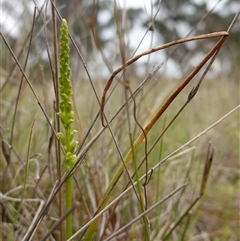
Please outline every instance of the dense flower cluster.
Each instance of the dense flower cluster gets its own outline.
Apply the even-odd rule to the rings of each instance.
[[[60,111],[58,114],[65,131],[65,135],[61,132],[57,134],[61,142],[65,152],[65,163],[66,171],[69,171],[73,166],[76,160],[76,155],[74,155],[74,151],[76,146],[77,146],[78,142],[73,140],[74,137],[77,132],[76,130],[71,131],[72,122],[73,124],[74,114],[71,101],[72,89],[70,78],[70,66],[69,68],[70,62],[69,51],[70,51],[68,39],[68,28],[66,20],[63,19],[61,27],[60,48],[60,70],[59,85],[61,101],[60,104]]]

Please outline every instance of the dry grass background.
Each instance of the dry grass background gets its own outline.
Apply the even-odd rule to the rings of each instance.
[[[189,240],[203,240],[204,235],[213,240],[238,240],[239,227],[239,114],[237,111],[190,145],[195,149],[186,154],[164,164],[159,173],[153,175],[147,189],[149,196],[148,201],[151,206],[159,196],[163,196],[187,175],[187,180],[191,183],[189,189],[181,202],[180,207],[174,216],[178,214],[192,199],[200,187],[201,175],[208,142],[211,140],[215,153],[206,194],[192,213],[190,229],[188,236],[193,238]],[[32,161],[29,165],[29,171],[26,184],[32,184],[25,197],[39,197],[46,200],[51,191],[53,183],[56,178],[56,167],[54,161],[54,151],[48,157],[48,149],[50,134],[50,130],[44,117],[27,86],[22,92],[20,99],[12,145],[12,153],[9,165],[8,166],[1,151],[1,193],[12,191],[11,197],[19,197],[19,191],[13,191],[16,187],[22,184],[24,173],[24,163],[26,156],[30,127],[36,115],[36,121],[33,128],[33,137],[31,145],[31,151]],[[205,129],[239,104],[239,83],[235,80],[221,79],[205,80],[197,96],[179,117],[163,137],[162,146],[158,145],[148,158],[150,167],[154,165],[163,157],[170,153]],[[83,166],[75,173],[77,189],[74,189],[74,196],[82,205],[85,201],[90,206],[97,202],[111,177],[111,174],[120,161],[108,132],[106,130],[93,147],[88,151]],[[81,122],[79,137],[83,136],[99,107],[91,96],[91,89],[87,82],[83,81],[74,88],[75,102]],[[166,96],[172,88],[178,85],[178,81],[169,84],[169,80],[151,80],[146,87],[151,90],[143,94],[145,101],[139,100],[141,108],[139,114],[139,119],[143,122],[151,116],[155,105],[159,106],[165,98],[159,98],[159,103],[155,102],[161,95],[161,89],[166,87]],[[9,140],[16,94],[18,89],[17,83],[13,81],[3,92],[1,110],[3,140]],[[150,146],[163,128],[164,123],[168,122],[185,101],[188,91],[187,89],[173,104],[148,136],[148,145]],[[127,134],[126,118],[123,114],[111,125],[123,153],[129,149],[129,142]],[[120,206],[116,219],[123,224],[132,219],[132,208],[136,205],[131,194]],[[162,212],[163,220],[155,223],[156,227],[163,225],[167,218],[171,220],[171,212],[175,213],[173,204],[169,202],[152,212],[151,218],[156,219]],[[39,95],[42,103],[46,102],[46,107],[51,117],[53,97],[49,88],[44,89],[43,85],[36,83],[35,88]],[[7,204],[2,202],[2,223],[8,223],[2,231],[2,235],[14,230],[10,220],[5,220],[8,216],[13,217],[18,214],[9,212]],[[120,85],[108,107],[108,112],[114,114],[123,96],[123,92]],[[83,216],[82,206],[75,213],[75,223],[79,227],[88,220],[88,216],[86,212]],[[100,119],[90,134],[89,139],[97,132],[101,125]],[[57,217],[57,207],[53,205],[49,217]],[[121,192],[122,188],[126,183],[126,178],[119,181],[118,192]],[[40,181],[36,180],[37,162],[39,166]],[[143,147],[139,151],[140,160],[144,152]],[[102,88],[101,84],[97,84],[101,93]],[[46,168],[49,164],[51,168],[49,173]],[[134,78],[135,85],[139,82]],[[50,157],[51,163],[47,162]],[[174,85],[170,89],[169,85]]]
[[[159,240],[165,236],[175,222],[198,194],[209,140],[216,151],[215,152],[205,195],[176,228],[167,240],[239,240],[240,167],[239,160],[240,137],[239,130],[239,109],[190,144],[177,156],[164,163],[152,176],[146,188],[148,208],[183,182],[189,183],[185,189],[153,210],[148,216],[152,227],[151,240]],[[5,49],[8,60],[1,69],[1,138],[2,144],[0,160],[1,195],[0,203],[1,207],[1,240],[20,240],[35,216],[39,207],[37,200],[46,201],[54,188],[54,184],[57,179],[56,156],[52,131],[28,85],[23,79],[19,100],[17,99],[22,73],[16,68],[11,68],[16,64]],[[223,116],[240,104],[240,96],[239,76],[226,76],[222,74],[204,80],[196,96],[175,121],[148,157],[149,169],[165,157],[217,121]],[[102,195],[121,160],[109,131],[105,130],[85,155],[84,161],[74,173],[75,182],[73,192],[74,200],[81,204],[74,211],[74,231],[80,229],[92,216]],[[160,72],[146,82],[135,98],[137,109],[137,119],[143,127],[172,92],[181,82],[183,78],[173,79],[164,77]],[[73,71],[72,79],[73,85],[73,101],[75,109],[75,126],[78,131],[79,142],[84,138],[100,108],[88,79]],[[55,97],[50,73],[44,70],[40,62],[33,68],[29,68],[26,72],[41,103],[50,119],[54,125],[54,101]],[[110,220],[103,234],[105,238],[140,214],[138,203],[135,195],[132,191],[122,199],[110,219],[108,211],[103,221]],[[138,135],[140,130],[133,117],[133,101],[129,106],[129,119],[124,109],[110,125],[123,157],[131,146],[128,135],[132,134],[134,140]],[[176,99],[156,124],[147,137],[147,144],[149,149],[164,128],[186,101],[189,93],[201,77],[197,75],[190,84]],[[40,240],[58,219],[58,200],[56,196],[32,240]],[[112,118],[125,101],[125,87],[119,82],[105,108],[106,117]],[[143,240],[145,232],[140,221],[128,228],[122,237],[114,240]],[[26,170],[25,164],[27,155],[29,135],[32,129],[29,165],[26,183],[26,193],[20,203]],[[101,75],[92,80],[95,89],[100,99],[106,81]],[[122,192],[128,178],[125,173],[118,183],[112,195],[111,200]],[[99,117],[88,135],[85,144],[90,142],[94,136],[102,127]],[[144,79],[129,75],[130,87],[133,92]],[[143,144],[136,153],[136,159],[138,163],[146,155]],[[48,240],[59,240],[59,229],[52,233]],[[16,104],[18,105],[14,127],[13,120]],[[14,48],[16,50],[23,49],[19,41]],[[134,165],[129,165],[129,172],[134,173]],[[147,171],[143,166],[138,173],[143,174]],[[131,124],[132,133],[129,132],[128,120]],[[27,198],[35,201],[25,202]],[[5,197],[19,199],[10,200]],[[19,62],[23,63],[24,57]]]

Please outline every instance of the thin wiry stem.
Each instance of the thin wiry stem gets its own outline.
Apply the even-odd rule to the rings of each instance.
[[[204,168],[202,176],[202,180],[199,194],[195,199],[183,213],[174,223],[171,227],[169,231],[165,236],[163,239],[163,241],[167,240],[175,229],[179,226],[184,217],[188,215],[190,211],[196,204],[201,198],[204,194],[204,193],[207,183],[212,162],[214,153],[214,149],[212,148],[211,143],[209,143],[206,157],[205,161]]]
[[[72,213],[75,209],[76,208],[78,207],[80,203],[79,202],[75,202],[60,218],[58,220],[49,230],[44,236],[45,237],[42,237],[40,241],[45,241],[57,228],[57,227],[63,223],[68,215]]]
[[[163,198],[149,208],[138,216],[130,221],[129,223],[124,226],[116,232],[114,233],[106,239],[103,241],[109,241],[113,238],[115,237],[129,227],[134,223],[147,214],[153,210],[158,206],[170,198],[178,192],[184,188],[188,185],[188,183],[184,183],[186,184],[183,184],[178,187]]]
[[[53,81],[55,88],[54,87],[55,93],[55,105],[56,113],[59,113],[59,102],[60,104],[59,95],[58,72],[58,59],[59,53],[58,55],[57,35],[57,29],[56,16],[53,4],[51,4],[52,21],[53,33],[53,38],[54,58],[54,70]],[[59,181],[61,178],[62,173],[61,156],[61,150],[60,141],[59,139],[55,137],[56,156],[57,170],[57,176]],[[60,188],[58,196],[59,208],[59,216],[61,217],[63,213],[63,190],[61,189]],[[60,119],[58,115],[55,115],[56,123],[56,130],[59,134],[60,130]],[[60,239],[63,240],[65,239],[64,230],[64,223],[61,223],[60,230]],[[53,0],[54,4],[57,1]]]
[[[235,24],[237,20],[240,15],[240,9],[239,9],[234,18],[229,26],[229,29],[228,27],[227,31],[229,34]]]
[[[20,203],[18,207],[18,214],[21,215],[21,211],[20,210],[22,209],[22,205],[25,195],[27,183],[27,179],[29,170],[29,161],[31,145],[32,139],[33,129],[36,118],[34,118],[33,122],[30,128],[29,138],[28,142],[27,153],[25,164],[24,177],[23,183],[23,187],[21,193],[21,199]],[[20,219],[20,217],[17,218]]]

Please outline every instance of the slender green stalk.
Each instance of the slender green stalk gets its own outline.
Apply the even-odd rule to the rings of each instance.
[[[74,165],[76,160],[76,156],[74,153],[75,148],[79,142],[72,140],[77,132],[76,130],[71,130],[74,114],[71,101],[72,89],[70,78],[70,61],[69,52],[68,29],[67,22],[63,18],[61,27],[60,48],[60,71],[59,84],[61,101],[59,106],[60,110],[58,114],[65,132],[63,133],[59,131],[58,135],[65,153],[65,164],[66,172],[69,172]],[[72,205],[72,175],[66,180],[66,209],[69,209]],[[68,214],[70,215],[66,218],[66,237],[68,240],[72,235],[72,214]]]
[[[135,176],[137,184],[136,187],[137,187],[137,191],[139,196],[139,201],[142,214],[145,210],[144,207],[144,203],[143,198],[141,193],[141,189],[142,183],[141,183],[139,174],[138,169],[137,162],[136,158],[135,151],[133,148],[133,144],[134,145],[132,136],[130,133],[130,139],[132,151],[132,159],[133,167],[135,171]],[[147,216],[143,216],[143,221],[145,237],[145,240],[150,241],[150,236],[148,224]]]
[[[66,210],[72,206],[72,179],[73,181],[72,175],[71,177],[67,179],[66,184]],[[66,237],[69,238],[72,236],[72,213],[70,213],[66,218]]]

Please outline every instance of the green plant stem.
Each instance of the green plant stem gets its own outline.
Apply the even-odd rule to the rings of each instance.
[[[72,189],[73,177],[71,176],[67,179],[66,184],[66,210],[68,210],[72,205]],[[71,237],[72,235],[72,213],[71,213],[67,216],[66,221],[66,237],[67,239]],[[68,128],[66,131],[66,142],[67,146],[66,147],[67,151],[70,151],[71,147],[70,146],[71,139],[70,138],[70,131]],[[67,171],[68,173],[68,170]]]
[[[141,192],[141,187],[142,185],[140,181],[138,180],[140,179],[138,169],[136,157],[133,146],[134,146],[132,135],[130,133],[130,139],[132,151],[132,159],[133,167],[135,171],[135,174],[137,185],[136,184],[138,194],[139,196],[139,201],[142,214],[145,210],[144,207],[144,203],[143,198]],[[148,224],[147,216],[143,216],[143,222],[145,234],[145,240],[150,241],[150,236]]]
[[[20,204],[18,209],[19,213],[18,211],[19,214],[22,206],[22,205],[25,194],[26,188],[27,178],[28,174],[29,164],[30,151],[32,138],[33,128],[36,118],[36,115],[35,117],[32,124],[30,128],[29,141],[28,140],[27,154],[25,168],[23,187],[21,195],[21,199]]]
[[[66,209],[69,210],[67,209],[71,208],[72,204],[72,189],[73,177],[71,176],[67,179],[66,184]],[[72,235],[72,213],[71,213],[67,216],[66,221],[66,237],[67,239],[71,237]]]
[[[71,131],[71,127],[74,119],[74,114],[71,101],[72,89],[70,78],[70,71],[71,73],[70,65],[70,61],[69,50],[70,52],[68,37],[68,30],[67,21],[63,18],[61,27],[60,48],[60,70],[59,85],[61,101],[59,104],[59,110],[58,114],[65,132],[59,132],[58,135],[63,147],[65,155],[65,167],[67,174],[74,165],[76,160],[76,155],[74,154],[74,150],[78,143],[79,142],[72,140],[77,132],[76,130]],[[70,209],[72,206],[72,186],[73,180],[72,182],[73,177],[71,175],[66,182],[66,210]],[[66,238],[69,239],[72,235],[72,214],[70,213],[66,219]]]

